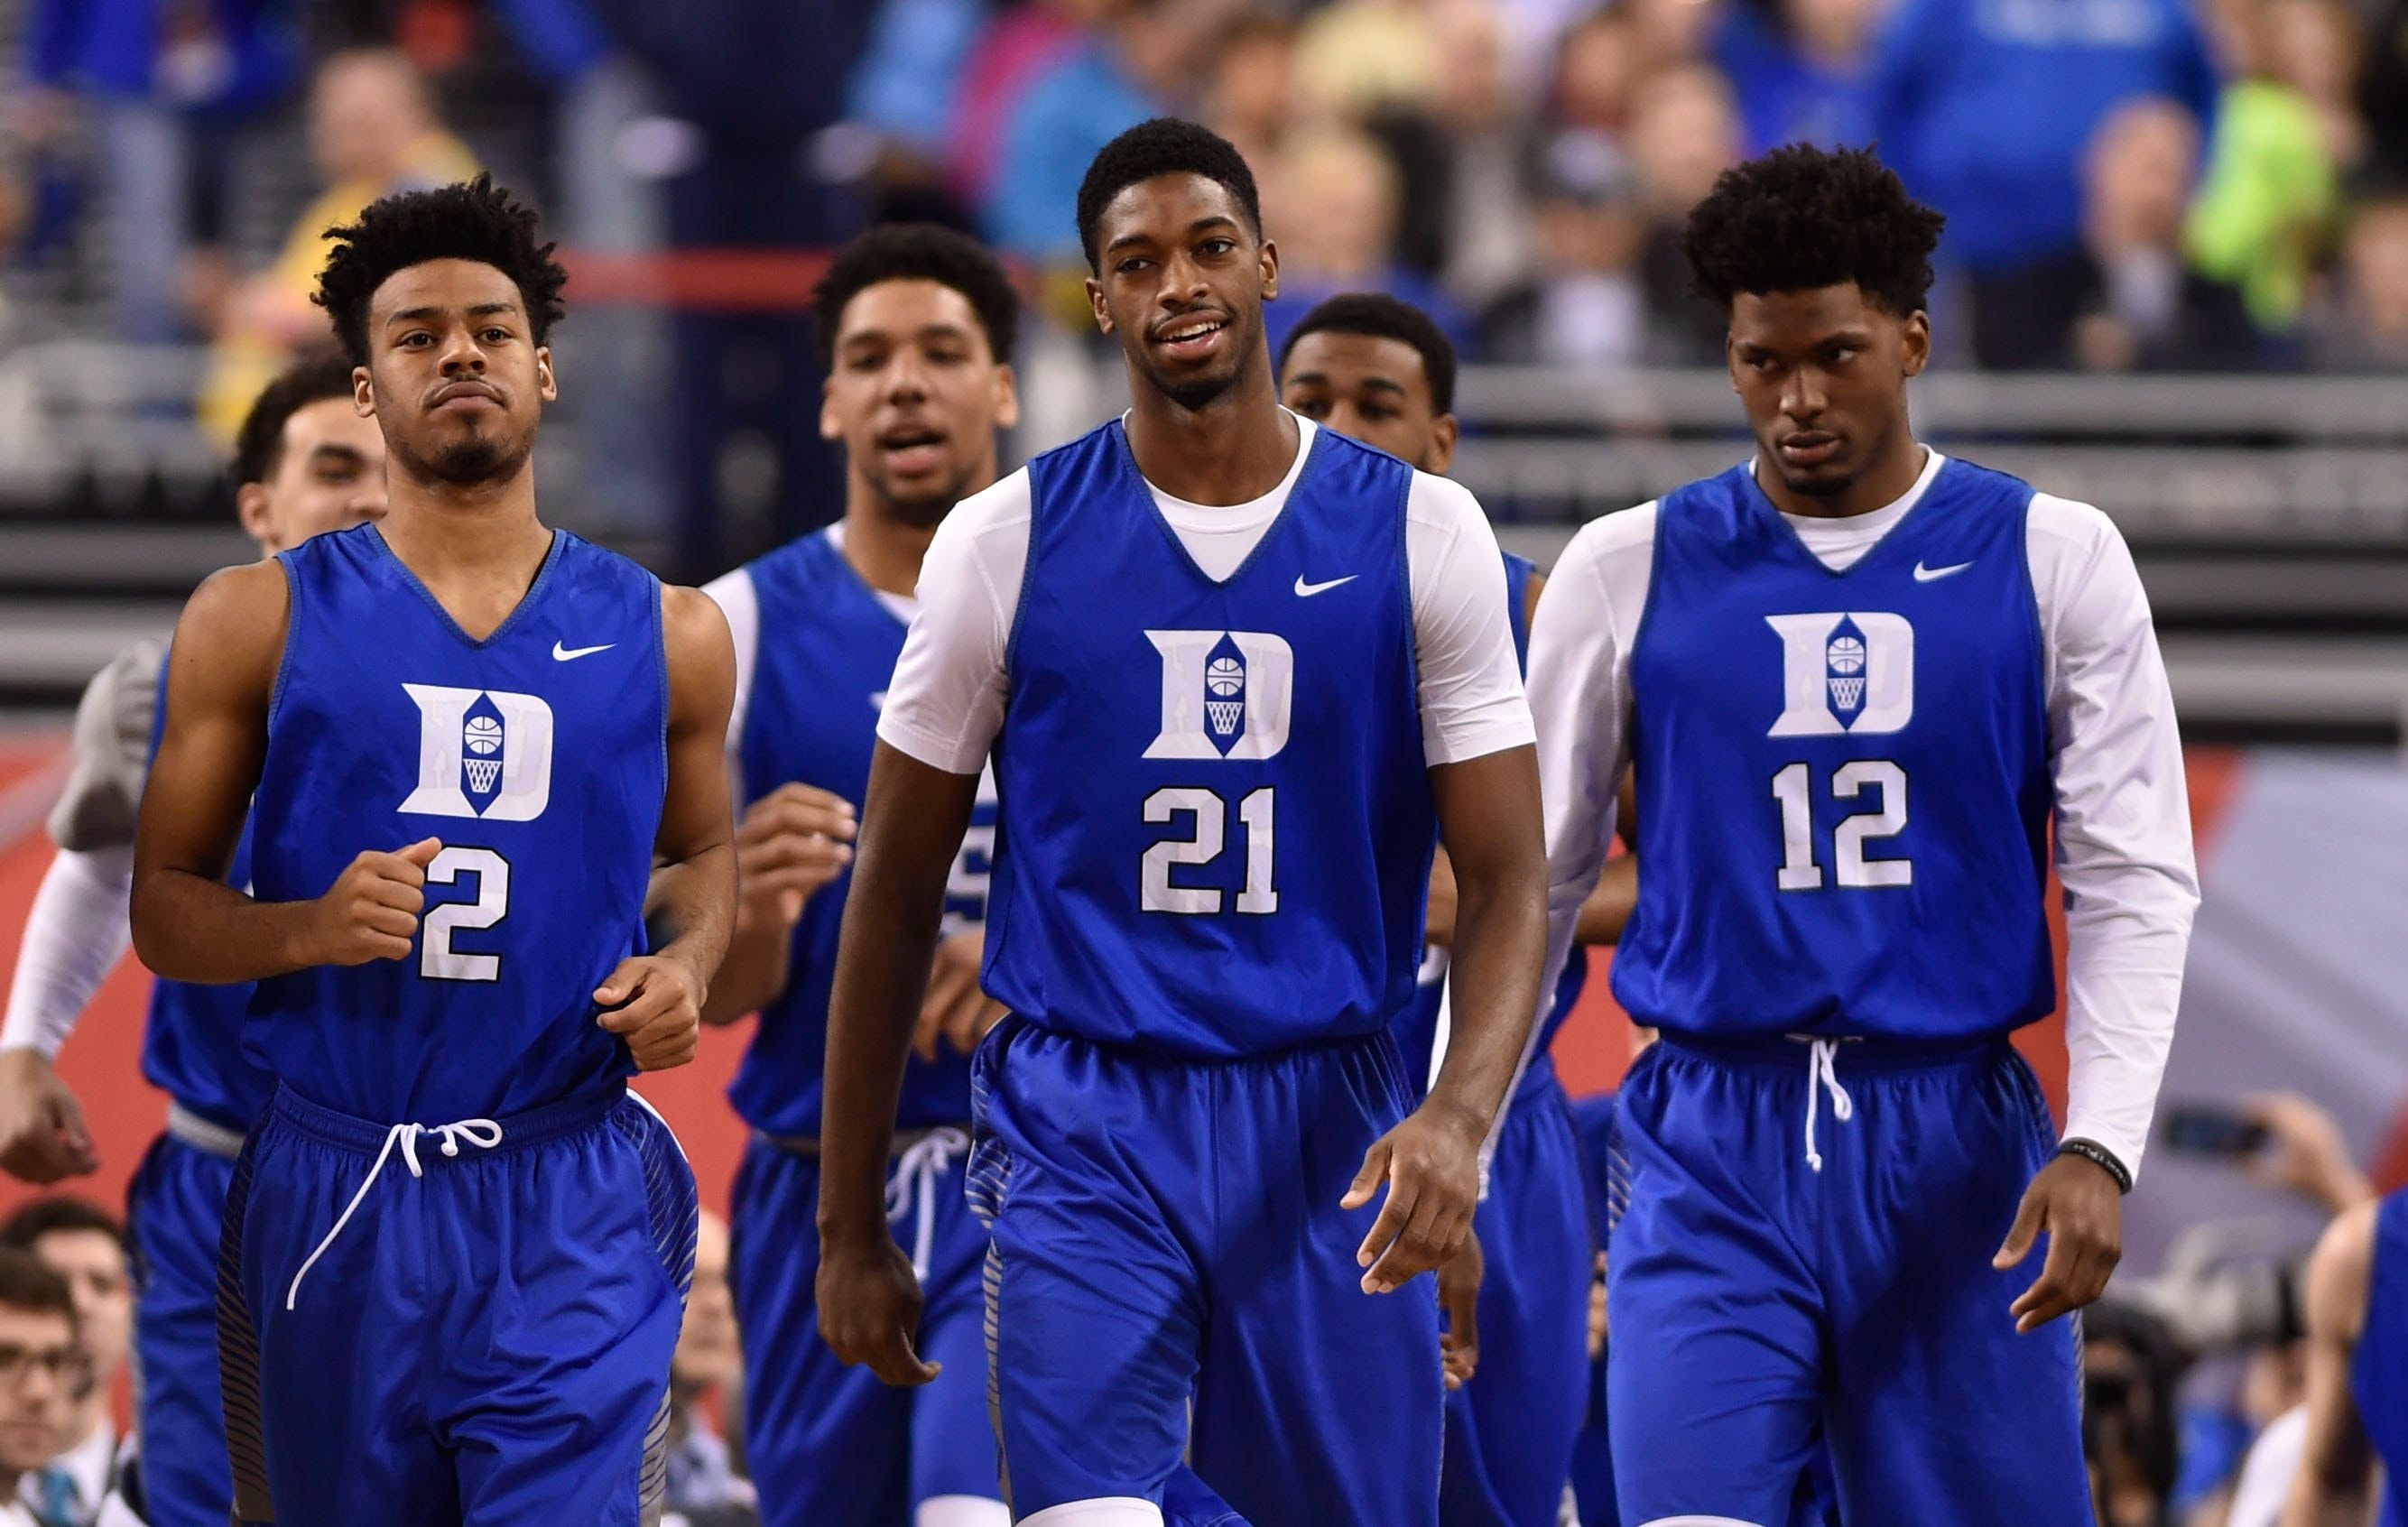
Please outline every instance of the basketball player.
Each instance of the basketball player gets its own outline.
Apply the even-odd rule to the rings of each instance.
[[[1436,1522],[1441,1381],[1431,1270],[1456,1251],[1469,1225],[1484,1143],[1522,1056],[1539,984],[1536,792],[1495,539],[1471,495],[1279,408],[1261,320],[1279,276],[1248,167],[1228,143],[1192,123],[1158,119],[1116,137],[1090,164],[1077,206],[1096,321],[1123,346],[1131,411],[962,504],[931,544],[915,621],[882,713],[832,1009],[819,1298],[829,1345],[897,1384],[934,1377],[911,1343],[922,1297],[882,1204],[893,1103],[937,932],[946,877],[991,750],[1002,798],[983,981],[1009,1011],[973,1066],[981,1140],[970,1172],[996,1236],[985,1273],[992,1396],[1014,1516],[1047,1527],[1161,1523],[1164,1487],[1190,1448],[1196,1474],[1255,1527],[1348,1520],[1418,1527]],[[1433,839],[1442,828],[1457,879],[1455,1044],[1418,1111],[1387,1028],[1412,993]]]
[[[1757,446],[1752,462],[1583,529],[1559,561],[1531,643],[1551,846],[1551,947],[1560,952],[1602,863],[1617,779],[1635,766],[1644,879],[1612,970],[1613,992],[1637,1020],[1662,1028],[1619,1093],[1632,1192],[1610,1248],[1610,1425],[1624,1522],[1782,1523],[1818,1436],[1828,1437],[1844,1520],[2023,1524],[2088,1522],[2073,1312],[2104,1289],[2170,1039],[2196,892],[2179,740],[2145,600],[2128,550],[2104,515],[1917,444],[1906,397],[1929,351],[1925,300],[1940,224],[1869,151],[1789,147],[1726,173],[1690,218],[1684,245],[1698,290],[1728,310],[1728,365]],[[2068,906],[2071,1118],[2061,1145],[2009,1032],[2049,1012],[2057,1000],[2042,898],[2052,815]]]
[[[547,340],[564,278],[527,210],[484,180],[383,199],[340,231],[317,293],[354,364],[355,407],[377,419],[388,448],[388,516],[205,583],[178,626],[163,739],[140,816],[132,920],[137,950],[163,977],[202,982],[256,981],[244,1043],[280,1085],[246,1143],[227,1205],[221,1351],[238,1520],[251,1523],[636,1522],[657,1510],[669,1365],[694,1249],[694,1180],[666,1126],[625,1090],[626,1076],[691,1059],[706,982],[724,947],[735,890],[724,747],[733,678],[726,623],[712,604],[538,521],[531,452],[542,405],[557,394]],[[222,882],[250,803],[251,895]]]
[[[737,1183],[734,1281],[745,1349],[747,1453],[769,1527],[982,1527],[1010,1521],[1000,1499],[984,1387],[981,1273],[987,1239],[966,1201],[970,1049],[1000,1012],[977,988],[994,806],[988,792],[949,880],[934,991],[920,1013],[920,1057],[907,1064],[886,1192],[928,1298],[919,1347],[948,1371],[923,1390],[896,1390],[837,1359],[820,1336],[813,1295],[826,1020],[854,811],[869,775],[878,714],[913,613],[923,555],[947,512],[996,477],[996,433],[1018,418],[1010,356],[1020,301],[1002,267],[971,239],[938,226],[896,225],[875,229],[839,251],[816,293],[815,314],[828,374],[822,431],[846,450],[846,514],[837,524],[783,547],[710,585],[736,635],[738,697],[729,746],[746,811],[738,839],[742,885],[737,930],[704,1019],[724,1021],[758,1007],[762,1018],[730,1096],[754,1133]]]
[[[2327,1228],[2309,1267],[2305,1301],[2309,1345],[2307,1432],[2301,1459],[2282,1519],[2283,1527],[2363,1527],[2372,1520],[2384,1527],[2408,1527],[2408,1190],[2347,1209]],[[2381,1515],[2372,1513],[2377,1461],[2384,1471]]]
[[[1582,1416],[1588,1368],[1584,1340],[1592,1275],[1592,1227],[1583,1161],[1568,1097],[1555,1073],[1548,1048],[1584,985],[1587,955],[1577,949],[1565,965],[1497,1143],[1490,1191],[1475,1214],[1470,1253],[1441,1272],[1453,1339],[1471,1335],[1479,1379],[1448,1393],[1440,1520],[1448,1527],[1552,1527],[1557,1519]],[[1426,314],[1391,295],[1350,293],[1315,306],[1293,331],[1279,365],[1283,402],[1302,417],[1385,450],[1425,472],[1442,475],[1450,464],[1458,428],[1452,408],[1456,359],[1452,345]],[[1439,1053],[1451,878],[1441,865],[1430,912],[1432,947],[1397,1033],[1411,1081],[1424,1084]],[[1626,855],[1612,861],[1581,919],[1580,943],[1612,943],[1636,892],[1635,861]],[[1545,580],[1530,562],[1509,552],[1503,558],[1517,650],[1526,650],[1528,621]],[[1455,1307],[1464,1282],[1471,1282],[1472,1307]]]
[[[149,1150],[129,1189],[127,1233],[136,1295],[136,1424],[149,1520],[157,1527],[222,1527],[232,1502],[219,1381],[216,1311],[219,1238],[227,1190],[245,1129],[265,1104],[274,1081],[241,1054],[240,1024],[250,988],[155,982],[145,1025],[142,1074],[170,1097],[166,1130]],[[49,822],[59,848],[29,913],[0,1042],[0,1170],[37,1185],[91,1171],[96,1163],[79,1102],[51,1065],[93,996],[126,949],[136,816],[156,733],[163,647],[150,639],[136,643],[93,678],[78,709],[72,777]],[[268,559],[317,535],[382,517],[385,446],[374,421],[354,411],[350,363],[331,352],[296,362],[262,392],[241,426],[233,467],[240,521]],[[229,878],[248,878],[239,849]]]

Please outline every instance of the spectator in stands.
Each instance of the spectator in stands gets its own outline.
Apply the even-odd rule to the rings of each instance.
[[[1289,331],[1317,303],[1342,292],[1382,291],[1422,307],[1454,339],[1464,325],[1451,302],[1431,282],[1398,265],[1394,249],[1402,192],[1396,166],[1375,140],[1356,128],[1331,126],[1296,135],[1278,159],[1261,169],[1265,226],[1271,229],[1280,252],[1280,298],[1264,309],[1265,332],[1273,355],[1282,352]]]
[[[1549,146],[1538,173],[1538,197],[1534,216],[1540,253],[1535,276],[1491,306],[1482,318],[1480,353],[1491,362],[1607,368],[1632,366],[1645,359],[1649,320],[1647,295],[1637,270],[1644,226],[1628,164],[1611,141],[1597,135],[1567,134]]]
[[[2109,117],[2085,156],[2084,246],[2069,264],[2068,362],[2092,371],[2244,368],[2258,358],[2260,340],[2238,290],[2191,268],[2182,246],[2186,207],[2198,165],[2199,132],[2195,120],[2176,102],[2147,98],[2127,103]]]
[[[2408,0],[2378,0],[2365,8],[2367,50],[2358,93],[2359,106],[2368,128],[2368,167],[2375,177],[2386,180],[2408,180]]]
[[[698,1218],[695,1268],[679,1342],[672,1358],[665,1505],[667,1510],[684,1515],[695,1524],[751,1520],[754,1488],[734,1465],[729,1446],[713,1427],[702,1406],[714,1398],[724,1405],[735,1403],[742,1379],[741,1358],[728,1281],[729,1232],[724,1220],[705,1209]]]
[[[1688,264],[1679,242],[1690,210],[1711,191],[1720,172],[1740,162],[1742,128],[1729,85],[1710,64],[1687,64],[1663,69],[1644,78],[1633,94],[1627,143],[1640,207],[1649,225],[1641,253],[1641,270],[1654,325],[1649,350],[1660,364],[1717,366],[1722,361],[1727,326],[1726,314],[1691,293]]]
[[[1742,108],[1746,130],[1745,153],[1753,157],[1787,142],[1807,141],[1825,147],[1863,144],[1871,136],[1868,86],[1873,33],[1888,10],[1890,0],[1744,0],[1730,6],[1712,42],[1712,56],[1729,79]]]
[[[2190,218],[2189,239],[2193,258],[2202,270],[2240,288],[2258,324],[2272,333],[2288,333],[2298,325],[2313,271],[2330,252],[2341,228],[2341,173],[2362,152],[2363,130],[2349,94],[2356,74],[2355,21],[2336,0],[2243,0],[2229,30],[2243,75],[2223,95],[2204,182]]]
[[[87,1380],[73,1295],[66,1282],[28,1251],[0,1246],[0,1527],[47,1527],[18,1496],[28,1477],[38,1477],[64,1434],[76,1392]]]
[[[2311,356],[2317,370],[2408,372],[2408,192],[2368,202],[2358,209],[2345,243],[2337,281],[2326,300],[2311,343]]]
[[[1359,121],[1382,107],[1399,104],[1417,107],[1426,102],[1448,63],[1440,54],[1438,36],[1424,0],[1335,0],[1309,15],[1298,33],[1297,64],[1301,87],[1315,108]]]
[[[1903,0],[1876,50],[1870,87],[1871,126],[1885,157],[1915,193],[1949,217],[1941,254],[1970,276],[1972,350],[1985,366],[2029,366],[2053,360],[2063,330],[2032,321],[2031,308],[2052,309],[2062,301],[2062,261],[2080,248],[2083,230],[2080,170],[2084,150],[2116,106],[2137,97],[2162,96],[2181,103],[2202,123],[2214,116],[2217,79],[2189,0],[2053,0],[2043,5],[1988,4],[1979,0]]]
[[[180,294],[194,277],[194,248],[217,243],[222,170],[236,127],[289,92],[298,65],[297,7],[267,0],[221,0],[209,5],[177,4],[174,0],[35,0],[23,12],[27,88],[15,111],[18,131],[38,146],[62,133],[77,97],[86,106],[99,151],[99,190],[115,325],[120,337],[149,343],[174,339],[185,326]]]
[[[315,71],[308,107],[308,136],[313,161],[328,187],[297,219],[273,265],[242,284],[222,333],[200,406],[202,422],[228,446],[252,400],[295,350],[328,335],[327,318],[309,302],[327,252],[322,235],[328,228],[352,221],[369,203],[389,193],[470,178],[478,172],[476,158],[442,126],[426,83],[408,59],[395,50],[371,49],[334,52]]]
[[[106,1210],[79,1197],[58,1195],[31,1201],[0,1224],[0,1249],[30,1253],[66,1283],[72,1299],[82,1362],[62,1413],[63,1439],[43,1467],[23,1477],[18,1492],[49,1527],[81,1527],[94,1520],[115,1482],[121,1443],[111,1413],[112,1387],[129,1349],[134,1306],[122,1225]]]
[[[1250,164],[1268,164],[1274,158],[1297,116],[1293,24],[1283,17],[1264,10],[1248,10],[1228,25],[1218,40],[1207,76],[1202,105],[1202,121],[1235,146]]]
[[[1550,125],[1554,130],[1588,132],[1617,137],[1627,129],[1632,95],[1641,76],[1642,63],[1637,30],[1627,14],[1616,9],[1598,9],[1566,34],[1555,60],[1550,95]]]
[[[1435,0],[1431,16],[1446,64],[1428,99],[1428,114],[1444,151],[1428,209],[1436,240],[1430,268],[1441,274],[1451,296],[1469,310],[1484,307],[1529,273],[1536,251],[1526,183],[1534,125],[1522,111],[1511,75],[1506,33],[1497,7],[1487,0]],[[1408,169],[1407,223],[1413,223],[1420,191]]]

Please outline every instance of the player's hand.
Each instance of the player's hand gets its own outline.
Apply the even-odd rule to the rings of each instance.
[[[1422,1106],[1370,1146],[1362,1167],[1340,1203],[1348,1210],[1369,1204],[1383,1180],[1389,1191],[1379,1216],[1358,1250],[1358,1264],[1367,1268],[1360,1286],[1369,1293],[1390,1292],[1419,1274],[1439,1268],[1457,1252],[1469,1231],[1478,1194],[1478,1155],[1485,1126],[1464,1108],[1427,1100]]]
[[[1451,945],[1457,906],[1457,886],[1449,857],[1441,846],[1434,854],[1426,921],[1425,941],[1429,945],[1446,947]]]
[[[57,1076],[50,1060],[37,1049],[21,1049],[0,1052],[0,1170],[22,1182],[41,1186],[94,1171],[99,1163],[77,1097]]]
[[[2015,1220],[1992,1265],[2002,1270],[2021,1264],[2042,1233],[2049,1235],[2049,1246],[2040,1276],[2011,1306],[2018,1334],[2028,1334],[2062,1315],[2089,1305],[2100,1296],[2121,1255],[2121,1190],[2104,1167],[2078,1155],[2057,1156],[2036,1175],[2024,1195]]]
[[[594,993],[594,999],[603,1009],[596,1020],[602,1028],[625,1037],[637,1064],[644,1071],[657,1071],[686,1064],[696,1057],[704,983],[685,961],[672,956],[656,954],[625,959]]]
[[[1474,1376],[1479,1357],[1478,1298],[1484,1275],[1484,1256],[1475,1230],[1466,1234],[1462,1248],[1438,1270],[1440,1309],[1448,1323],[1440,1338],[1444,1385],[1449,1390],[1458,1390]]]
[[[367,851],[358,854],[317,902],[306,965],[354,966],[376,961],[406,958],[410,953],[423,904],[426,867],[442,849],[440,839],[430,837],[394,851]]]
[[[888,1386],[908,1387],[929,1383],[942,1368],[921,1359],[914,1345],[924,1298],[910,1261],[882,1225],[856,1240],[823,1238],[815,1292],[819,1331],[830,1349],[846,1363],[866,1365]]]
[[[810,896],[842,875],[852,860],[856,825],[853,805],[830,792],[813,786],[791,781],[748,806],[736,833],[741,915],[749,920],[768,917],[790,928],[799,919]]]
[[[1006,1008],[986,996],[979,985],[983,949],[983,930],[971,930],[946,937],[937,947],[928,991],[915,1030],[912,1048],[924,1062],[937,1061],[940,1045],[948,1043],[961,1054],[972,1054],[988,1031],[1005,1015]]]

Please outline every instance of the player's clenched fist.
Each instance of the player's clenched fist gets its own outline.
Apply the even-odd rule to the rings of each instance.
[[[789,926],[798,919],[810,895],[838,878],[851,863],[856,826],[853,804],[818,787],[792,781],[748,806],[737,830],[736,842],[742,912],[748,920],[767,915]]]
[[[356,856],[327,892],[318,898],[308,964],[351,966],[383,959],[400,959],[409,955],[423,904],[426,867],[442,849],[439,839],[431,837],[394,851],[365,851]]]
[[[602,1028],[624,1036],[638,1067],[646,1071],[665,1070],[687,1063],[696,1057],[705,984],[684,961],[666,955],[646,955],[624,960],[593,996],[604,1009],[597,1020]]]

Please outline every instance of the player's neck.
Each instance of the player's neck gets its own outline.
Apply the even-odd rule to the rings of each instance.
[[[878,592],[909,597],[915,593],[924,561],[939,521],[921,526],[860,497],[857,491],[845,514],[842,553],[850,565],[867,586]]]
[[[1760,454],[1751,468],[1765,495],[1781,513],[1816,519],[1841,519],[1873,513],[1897,502],[1912,491],[1928,461],[1926,449],[1902,426],[1894,444],[1874,466],[1859,476],[1838,493],[1823,496],[1801,494],[1789,490],[1777,472],[1769,468]]]
[[[1131,450],[1141,474],[1152,486],[1178,499],[1208,507],[1247,504],[1275,490],[1295,462],[1301,431],[1279,405],[1267,366],[1250,368],[1248,377],[1197,410],[1184,407],[1141,380],[1136,385],[1126,428]]]
[[[391,550],[469,636],[480,640],[499,627],[524,596],[550,553],[553,535],[536,517],[531,466],[491,492],[414,482],[396,472],[389,481],[390,507],[379,530]]]

